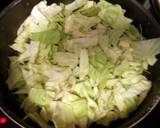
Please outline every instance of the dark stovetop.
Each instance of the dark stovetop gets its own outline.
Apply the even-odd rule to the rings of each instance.
[[[159,105],[152,111],[150,115],[146,118],[137,126],[134,128],[160,128],[160,102]],[[10,120],[6,118],[8,117],[5,117],[2,113],[1,111],[0,114],[0,128],[19,128]],[[0,11],[4,9],[11,1],[14,1],[12,0],[0,0]],[[143,0],[144,3],[145,0]]]

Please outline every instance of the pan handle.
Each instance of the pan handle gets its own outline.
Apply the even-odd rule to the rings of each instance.
[[[153,11],[154,14],[159,23],[160,23],[160,0],[150,0],[150,1]]]
[[[138,0],[139,3],[147,10],[156,18],[159,23],[160,23],[160,0]]]

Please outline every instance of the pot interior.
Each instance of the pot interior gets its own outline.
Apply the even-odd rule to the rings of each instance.
[[[2,12],[0,19],[0,74],[0,101],[2,108],[6,110],[6,112],[19,122],[28,127],[38,127],[33,122],[29,120],[28,119],[26,124],[22,119],[24,116],[23,110],[19,110],[19,104],[16,99],[16,96],[15,96],[9,92],[6,83],[5,85],[5,81],[7,77],[7,71],[9,66],[9,62],[8,57],[16,54],[9,46],[7,46],[12,44],[16,36],[16,32],[19,27],[25,19],[30,13],[31,10],[35,4],[39,2],[39,0],[17,0],[11,4],[7,9]],[[110,128],[125,128],[135,123],[136,122],[148,112],[149,112],[157,101],[160,94],[160,90],[159,86],[160,82],[160,56],[158,56],[157,55],[158,61],[154,66],[149,68],[149,72],[152,74],[146,74],[148,78],[148,79],[152,80],[153,84],[152,88],[148,96],[135,112],[131,114],[128,118],[124,120],[120,120],[113,122],[110,126]],[[147,11],[142,8],[142,7],[133,0],[108,0],[109,2],[116,3],[120,4],[123,8],[127,10],[127,11],[126,15],[134,20],[133,24],[137,26],[142,31],[143,35],[147,38],[160,37],[160,27],[153,17],[147,13]],[[50,4],[51,3],[54,2],[58,3],[62,2],[66,4],[74,0],[48,0]],[[98,126],[94,124],[90,127],[95,128],[102,128],[102,126]]]

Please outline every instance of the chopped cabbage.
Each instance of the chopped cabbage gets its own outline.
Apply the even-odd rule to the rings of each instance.
[[[10,57],[10,67],[8,71],[9,76],[6,82],[8,85],[9,90],[11,90],[22,98],[21,108],[23,108],[26,115],[43,128],[77,128],[75,127],[84,128],[89,127],[91,123],[95,122],[102,125],[107,126],[113,121],[122,118],[127,118],[142,102],[147,95],[151,87],[151,82],[142,73],[147,70],[149,65],[153,66],[157,60],[156,55],[160,54],[160,38],[145,40],[137,29],[131,24],[132,20],[124,16],[125,10],[120,7],[120,5],[114,5],[104,0],[98,2],[86,0],[76,0],[66,5],[64,4],[55,4],[47,5],[47,1],[42,1],[34,7],[30,15],[19,28],[15,42],[11,47],[19,53],[18,56]]]

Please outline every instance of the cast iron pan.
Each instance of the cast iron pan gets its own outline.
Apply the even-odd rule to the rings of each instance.
[[[31,121],[29,120],[24,121],[23,119],[24,115],[23,110],[19,110],[19,104],[16,100],[15,96],[8,91],[7,86],[5,83],[5,81],[7,77],[7,72],[9,65],[8,56],[11,56],[17,54],[9,48],[8,45],[12,44],[14,39],[16,36],[16,32],[18,28],[24,20],[30,13],[30,12],[34,5],[40,1],[41,0],[16,0],[5,9],[0,15],[0,110],[6,114],[10,119],[14,120],[15,123],[21,127],[33,128],[37,128],[38,126]],[[149,78],[148,79],[152,80],[153,84],[152,88],[149,94],[142,104],[141,104],[137,110],[130,115],[130,117],[124,120],[119,120],[112,123],[109,128],[132,128],[136,125],[148,115],[158,103],[160,100],[160,56],[157,56],[158,60],[158,61],[154,66],[149,68],[150,75],[149,73],[145,75]],[[141,6],[134,0],[107,0],[109,1],[115,4],[115,3],[120,4],[123,8],[127,10],[127,11],[126,15],[134,20],[133,24],[137,26],[141,31],[146,38],[149,38],[160,37],[160,26],[152,16]],[[64,3],[68,3],[72,1],[73,0],[48,0],[49,3],[55,2],[58,3],[62,2]],[[90,127],[93,128],[103,128],[102,126],[98,126],[94,124]]]

